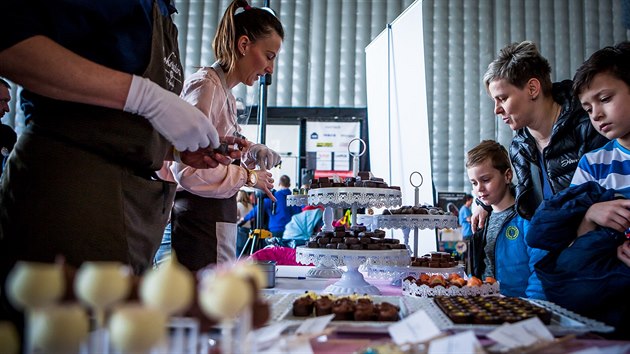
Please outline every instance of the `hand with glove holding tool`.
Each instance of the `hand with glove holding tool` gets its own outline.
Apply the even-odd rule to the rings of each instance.
[[[187,151],[181,152],[174,150],[174,160],[177,162],[182,162],[189,166],[197,168],[213,168],[218,166],[218,164],[227,165],[231,164],[234,160],[242,158],[244,150],[246,152],[251,143],[245,139],[233,136],[226,136],[220,138],[221,143],[218,148],[204,148],[193,152]]]

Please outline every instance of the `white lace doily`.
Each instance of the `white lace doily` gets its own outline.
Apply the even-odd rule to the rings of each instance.
[[[464,286],[460,288],[456,286],[444,287],[439,285],[434,287],[431,287],[427,285],[418,285],[407,280],[403,280],[402,285],[402,294],[408,296],[422,297],[424,298],[438,296],[470,296],[481,295],[483,296],[488,295],[499,294],[499,282],[492,284],[485,283],[480,286]]]
[[[372,222],[373,226],[377,228],[411,229],[417,227],[420,229],[447,228],[456,228],[459,226],[457,217],[453,215],[441,215],[419,214],[406,214],[384,215],[375,215]]]
[[[405,249],[381,250],[345,250],[318,248],[309,248],[304,246],[296,247],[296,262],[303,264],[325,265],[330,267],[335,266],[350,266],[357,267],[362,264],[371,265],[396,266],[408,264],[410,260],[409,250]]]
[[[287,195],[286,200],[287,206],[303,206],[308,205],[308,195],[304,194],[300,195]]]
[[[401,191],[393,189],[383,188],[349,187],[333,187],[329,188],[318,188],[309,190],[308,195],[308,205],[319,205],[346,208],[354,206],[361,207],[374,207],[378,208],[399,206],[402,202]]]
[[[394,280],[398,279],[402,279],[408,276],[412,276],[417,279],[420,275],[420,274],[425,273],[430,275],[439,274],[447,278],[451,273],[455,273],[459,275],[463,278],[466,278],[464,266],[460,265],[450,268],[433,268],[425,267],[403,266],[381,266],[378,265],[367,267],[368,276],[372,278],[381,279],[390,279]]]

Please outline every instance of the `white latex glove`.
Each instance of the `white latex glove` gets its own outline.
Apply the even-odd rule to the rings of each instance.
[[[278,165],[281,161],[281,157],[278,153],[273,150],[262,144],[253,144],[249,149],[248,154],[250,158],[255,160],[258,166],[263,169],[269,170]]]
[[[218,133],[216,129],[202,112],[175,94],[162,88],[148,79],[134,75],[125,104],[124,111],[140,115],[146,118],[158,132],[164,136],[179,151],[194,151],[209,146],[216,148],[220,145]]]

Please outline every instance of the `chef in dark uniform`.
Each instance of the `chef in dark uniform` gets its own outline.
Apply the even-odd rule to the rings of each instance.
[[[137,275],[146,269],[159,245],[174,197],[175,184],[158,179],[154,172],[175,155],[201,169],[232,162],[211,152],[220,144],[217,131],[199,110],[178,97],[183,81],[177,41],[177,30],[170,16],[176,11],[170,0],[58,0],[12,0],[3,2],[3,24],[8,30],[0,38],[0,75],[24,87],[21,98],[30,122],[18,140],[6,164],[0,187],[0,277],[3,296],[6,275],[17,260],[50,262],[62,254],[68,264],[77,267],[84,261],[119,261],[130,265]],[[12,317],[10,308],[3,298],[0,317]]]

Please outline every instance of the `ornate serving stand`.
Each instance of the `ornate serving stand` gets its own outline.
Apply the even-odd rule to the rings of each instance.
[[[414,257],[418,257],[418,229],[454,228],[458,227],[458,221],[457,217],[452,215],[426,214],[394,214],[392,215],[374,215],[370,217],[360,217],[367,222],[370,221],[373,228],[389,229],[401,229],[403,232],[403,241],[405,245],[409,246],[409,234],[412,229],[414,232],[414,242],[413,253]],[[445,268],[438,268],[414,267],[408,265],[392,266],[373,265],[367,268],[369,277],[388,279],[392,279],[392,284],[396,285],[400,285],[401,279],[409,275],[413,275],[417,277],[421,272],[446,274],[455,272],[464,275],[464,271],[462,267]],[[414,201],[416,206],[419,206],[419,188],[423,182],[423,176],[418,172],[413,172],[410,176],[409,180],[411,185],[415,188],[415,196]],[[419,183],[414,182],[414,175],[420,178]]]
[[[364,250],[344,250],[297,247],[296,252],[296,262],[304,264],[315,264],[315,268],[311,269],[307,274],[308,277],[322,278],[341,278],[337,283],[328,287],[326,291],[337,294],[365,293],[372,294],[380,294],[379,290],[365,281],[362,274],[358,271],[358,267],[363,264],[403,265],[408,264],[409,260],[408,250],[380,250],[376,251]],[[312,188],[308,193],[308,204],[315,206],[324,206],[323,223],[322,231],[334,231],[333,222],[333,208],[352,208],[352,224],[356,225],[356,208],[371,207],[393,207],[401,204],[401,190],[383,188],[351,187]],[[349,143],[348,150],[354,159],[353,168],[354,176],[358,174],[359,157],[365,153],[365,142],[360,139],[354,139]],[[350,145],[355,141],[359,141],[363,149],[358,153],[351,152]],[[345,273],[337,267],[346,265],[347,269]]]

